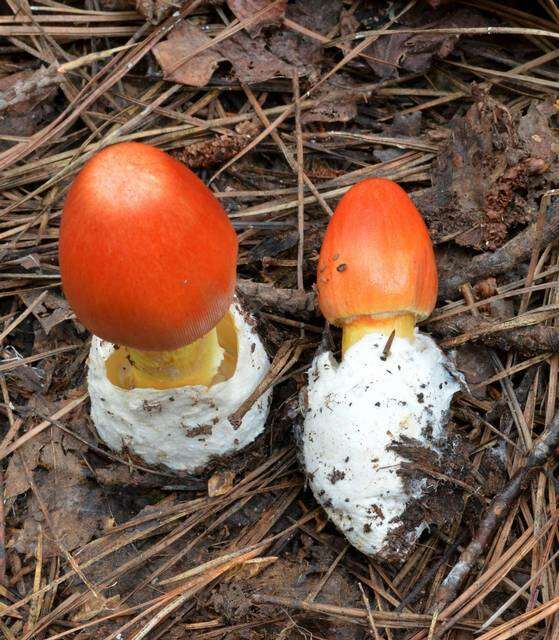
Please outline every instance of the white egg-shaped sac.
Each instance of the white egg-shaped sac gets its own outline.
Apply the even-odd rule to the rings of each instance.
[[[162,390],[147,388],[124,389],[114,385],[107,377],[106,361],[115,350],[115,346],[94,336],[89,356],[88,384],[91,401],[91,417],[101,439],[116,452],[126,451],[138,457],[148,465],[162,466],[174,471],[200,473],[214,460],[235,454],[254,441],[264,431],[272,391],[265,392],[245,413],[239,426],[228,420],[251,395],[269,370],[270,362],[260,339],[256,332],[254,319],[241,310],[238,303],[233,303],[229,313],[229,320],[233,322],[236,339],[236,362],[230,376],[209,386],[187,386]]]
[[[429,482],[419,474],[411,479],[400,472],[408,461],[402,451],[412,446],[438,458],[447,435],[445,428],[452,396],[461,386],[461,379],[442,352],[431,338],[416,331],[413,341],[395,337],[387,355],[383,354],[387,341],[386,335],[368,334],[347,350],[340,364],[329,351],[316,357],[309,372],[307,410],[301,435],[302,460],[314,495],[334,523],[345,535],[352,545],[364,553],[382,559],[402,559],[430,522],[428,509],[423,509],[423,494]]]

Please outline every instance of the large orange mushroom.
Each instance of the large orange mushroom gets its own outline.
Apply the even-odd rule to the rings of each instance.
[[[233,297],[236,277],[237,238],[221,204],[193,172],[164,152],[148,145],[130,142],[107,147],[89,161],[72,184],[63,211],[60,235],[60,265],[64,292],[79,320],[93,333],[110,342],[127,347],[129,367],[115,367],[115,374],[124,386],[172,387],[195,383],[208,384],[215,373],[218,356],[218,344],[215,327],[228,311]]]
[[[233,454],[251,442],[264,430],[271,392],[264,392],[242,417],[241,424],[229,419],[258,387],[269,368],[269,360],[250,319],[234,298],[236,274],[237,238],[225,212],[210,190],[186,167],[162,151],[141,143],[121,143],[104,149],[87,162],[72,184],[63,210],[60,237],[60,264],[64,291],[79,320],[94,333],[89,356],[88,381],[92,419],[101,438],[111,449],[131,452],[147,463],[192,473],[206,469],[213,460]]]

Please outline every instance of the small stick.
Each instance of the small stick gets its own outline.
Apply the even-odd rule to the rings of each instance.
[[[268,389],[274,386],[277,382],[298,360],[302,351],[302,345],[295,345],[291,340],[282,344],[271,364],[269,371],[246,400],[242,404],[229,418],[229,421],[235,430],[239,428],[244,417],[250,409]]]
[[[388,357],[393,341],[395,337],[395,330],[393,330],[390,335],[385,345],[382,353],[381,360],[386,360]]]
[[[358,585],[361,592],[362,597],[367,610],[367,614],[369,623],[374,636],[375,640],[380,640],[380,636],[374,621],[369,600],[365,593],[361,583],[359,581]]]
[[[295,120],[297,141],[296,150],[297,177],[298,199],[298,229],[299,237],[297,257],[297,283],[298,289],[304,291],[303,274],[304,240],[305,219],[304,214],[304,157],[301,120],[300,93],[298,74],[294,68],[293,77],[293,82],[295,109]]]

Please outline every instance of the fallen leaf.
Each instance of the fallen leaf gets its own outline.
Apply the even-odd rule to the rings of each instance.
[[[287,0],[227,0],[227,5],[240,22],[254,16],[255,14],[269,6],[271,7],[257,22],[249,25],[247,31],[253,36],[258,35],[263,27],[280,24],[285,14],[287,4]]]
[[[195,142],[186,146],[172,155],[190,168],[208,168],[217,164],[221,164],[232,158],[250,142],[252,136],[230,132],[199,142]]]
[[[343,607],[363,607],[363,602],[354,581],[344,568],[338,567],[323,585],[321,579],[332,565],[336,556],[329,548],[322,559],[317,545],[310,544],[308,549],[301,550],[301,559],[271,558],[258,558],[255,563],[245,564],[234,580],[222,581],[210,594],[209,601],[216,612],[226,620],[241,620],[250,611],[252,616],[257,615],[263,620],[283,616],[282,606],[272,606],[256,612],[251,602],[251,594],[261,592],[292,599],[303,600],[318,587],[323,601]],[[344,620],[333,620],[329,624],[328,637],[349,640],[357,640],[362,637],[360,629]],[[296,622],[307,631],[308,637],[325,637],[316,616],[313,612],[301,612]],[[267,637],[281,637],[281,631],[285,629],[285,620],[273,626],[267,623]],[[249,571],[260,565],[262,570],[258,572]],[[184,637],[189,633],[185,631],[180,637]]]
[[[363,94],[359,92],[358,85],[350,76],[339,73],[334,77],[329,79],[315,94],[315,98],[321,100],[320,103],[303,113],[301,120],[306,124],[314,122],[346,122],[351,120],[357,116],[357,104],[362,98]]]
[[[304,35],[286,27],[275,32],[269,39],[269,48],[271,52],[292,66],[296,68],[299,76],[308,76],[310,81],[314,83],[319,79],[321,72],[321,66],[324,56],[323,44],[319,40]],[[286,15],[291,21],[314,32],[326,37],[339,23],[342,4],[339,0],[332,0],[326,3],[321,0],[298,0],[288,5]]]
[[[211,39],[196,26],[185,20],[175,27],[170,33],[166,41],[159,43],[153,48],[153,52],[164,73],[166,79],[190,86],[203,87],[209,82],[218,64],[223,58],[213,49],[205,50],[175,69],[177,62],[202,47],[211,43]]]
[[[238,578],[245,579],[253,579],[261,573],[272,564],[278,560],[278,556],[270,556],[268,557],[256,558],[246,561],[240,566],[237,574]]]
[[[124,11],[130,9],[130,5],[135,5],[135,0],[99,0],[99,6],[102,11]]]
[[[30,482],[21,459],[23,456],[27,468],[31,471],[37,466],[41,449],[46,443],[45,438],[41,438],[37,436],[27,442],[19,448],[19,452],[10,456],[8,466],[5,475],[5,482],[4,497],[7,499],[13,498],[29,490],[30,486]]]
[[[387,124],[382,127],[383,132],[387,137],[402,138],[419,138],[421,132],[422,118],[422,112],[417,111],[410,113],[396,113],[390,124]],[[387,162],[394,159],[404,152],[400,149],[389,147],[374,150],[375,157],[382,162]]]
[[[329,0],[326,2],[323,0],[295,0],[295,2],[289,4],[287,9],[286,16],[290,19],[298,24],[324,36],[326,36],[334,29],[338,26],[343,5],[342,0]]]
[[[28,270],[39,268],[41,266],[40,259],[38,255],[34,253],[31,253],[24,256],[19,260],[17,261],[20,266],[25,269]]]
[[[490,352],[487,348],[480,345],[465,344],[460,346],[454,350],[453,355],[457,369],[463,374],[472,394],[476,397],[482,399],[486,397],[486,386],[474,387],[492,376],[495,372]]]
[[[430,67],[433,57],[445,58],[452,52],[460,36],[455,34],[427,33],[398,33],[393,35],[380,37],[369,47],[365,50],[367,63],[381,78],[387,78],[398,75],[399,70],[416,73],[425,71]],[[470,9],[450,9],[439,13],[440,17],[436,21],[432,20],[433,13],[419,7],[414,11],[408,12],[398,24],[403,27],[422,29],[466,28],[471,27],[488,26],[487,18],[483,18],[478,14]]]
[[[556,161],[559,150],[559,139],[557,136],[555,127],[550,127],[550,118],[559,114],[559,103],[550,100],[544,101],[534,100],[531,103],[526,114],[519,119],[517,127],[517,134],[528,156],[540,159],[550,164]]]
[[[219,62],[225,60],[231,63],[234,74],[239,81],[248,84],[262,82],[274,77],[284,76],[291,77],[291,66],[269,51],[261,38],[250,38],[245,32],[240,32],[189,59],[176,70],[177,61],[190,55],[201,47],[212,43],[211,39],[197,27],[187,21],[183,21],[169,35],[166,41],[155,46],[153,50],[166,78],[190,86],[205,86],[210,80]]]
[[[340,35],[343,37],[351,35],[358,31],[359,27],[359,22],[356,17],[354,12],[349,9],[342,9],[339,19],[340,29]],[[344,53],[348,53],[352,46],[347,42],[342,44]]]
[[[86,477],[85,468],[81,461],[81,455],[85,450],[85,445],[75,438],[55,428],[54,430],[46,429],[36,435],[20,447],[16,453],[10,456],[6,474],[5,498],[13,498],[30,489],[30,481],[22,462],[22,456],[28,471],[31,475],[37,469],[46,470],[53,473],[59,481],[68,486],[82,482]],[[51,414],[62,407],[62,403],[54,403],[46,410],[42,410],[41,415]],[[81,430],[80,423],[76,415],[73,425],[76,431]],[[42,396],[37,395],[34,401],[42,408]],[[35,415],[34,411],[29,415]]]
[[[299,239],[299,235],[297,231],[288,231],[286,232],[278,233],[267,237],[255,245],[247,254],[246,259],[248,263],[259,261],[267,257],[273,257],[291,248],[297,244]]]
[[[272,78],[281,76],[290,77],[292,67],[267,49],[262,39],[252,39],[244,33],[240,32],[219,44],[221,54],[231,62],[235,75],[240,82],[249,84],[263,82]]]
[[[56,481],[54,473],[38,473],[35,478],[39,493],[48,510],[50,521],[54,530],[52,532],[45,520],[36,497],[33,493],[28,500],[23,529],[19,531],[18,535],[9,545],[29,557],[35,553],[39,529],[44,530],[44,557],[51,557],[62,554],[59,544],[68,551],[72,551],[88,542],[103,530],[110,517],[107,509],[102,491],[92,483],[75,484],[69,487]]]
[[[422,126],[422,111],[416,111],[411,113],[396,113],[390,124],[384,125],[382,128],[385,135],[392,137],[415,137],[420,135]]]
[[[43,431],[27,442],[11,457],[6,474],[5,498],[13,498],[31,489],[30,477],[34,480],[39,495],[48,510],[50,522],[54,530],[54,535],[45,519],[35,492],[29,493],[23,518],[23,526],[9,545],[29,557],[35,553],[39,529],[46,533],[44,537],[44,553],[46,558],[62,553],[57,540],[68,552],[86,543],[105,527],[110,519],[103,492],[97,485],[87,480],[87,467],[82,463],[81,456],[86,447],[75,438],[57,429]],[[74,428],[81,429],[80,424],[75,424]],[[22,456],[25,461],[25,467],[22,462]]]
[[[32,314],[39,322],[46,335],[48,335],[53,328],[64,321],[71,319],[74,315],[66,299],[53,293],[48,293],[44,300],[32,310]],[[40,292],[34,292],[29,294],[24,293],[19,296],[28,307],[40,294]]]

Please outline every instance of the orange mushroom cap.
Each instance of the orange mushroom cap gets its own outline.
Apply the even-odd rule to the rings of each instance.
[[[435,307],[437,292],[437,275],[433,246],[426,226],[420,214],[405,191],[392,180],[378,178],[371,178],[356,184],[341,199],[328,225],[321,249],[318,268],[318,299],[323,316],[333,324],[340,326],[364,316],[385,316],[411,313],[417,320],[425,319]]]
[[[212,329],[227,312],[232,300],[236,279],[237,237],[224,210],[211,192],[193,172],[164,152],[148,145],[130,142],[107,147],[88,161],[71,186],[63,211],[60,233],[59,254],[63,288],[66,296],[80,321],[96,335],[111,342],[142,350],[173,350],[195,341]]]

